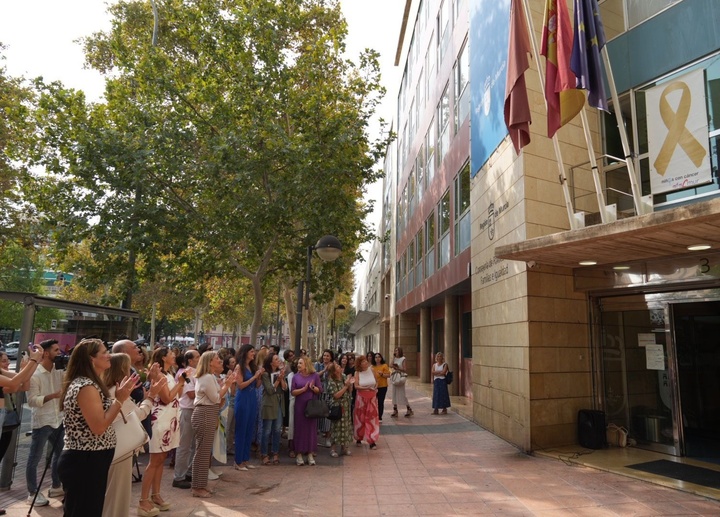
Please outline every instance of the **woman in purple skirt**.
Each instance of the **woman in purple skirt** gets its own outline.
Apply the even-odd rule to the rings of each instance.
[[[314,455],[317,451],[317,418],[305,418],[305,410],[309,400],[318,397],[322,391],[320,376],[316,373],[310,360],[306,357],[301,357],[298,361],[298,372],[293,376],[291,388],[292,394],[295,398],[294,417],[294,448],[297,454],[295,463],[300,466],[304,465],[303,453],[307,455],[307,461],[309,465],[315,465]]]

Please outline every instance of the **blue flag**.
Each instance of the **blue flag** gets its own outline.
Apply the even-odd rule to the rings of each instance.
[[[576,85],[578,89],[584,89],[588,91],[588,103],[596,108],[608,111],[607,98],[604,85],[602,72],[603,66],[600,52],[606,42],[603,25],[600,16],[597,0],[574,0],[574,39],[570,67],[576,77]]]

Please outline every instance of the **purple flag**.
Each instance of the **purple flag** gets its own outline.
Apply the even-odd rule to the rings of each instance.
[[[603,25],[600,16],[597,0],[574,0],[574,39],[570,65],[571,69],[576,76],[576,84],[578,89],[584,89],[588,91],[588,103],[592,106],[608,112],[607,98],[604,85],[602,72],[603,66],[600,52],[606,42]]]

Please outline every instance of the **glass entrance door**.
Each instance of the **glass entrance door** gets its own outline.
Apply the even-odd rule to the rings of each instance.
[[[681,423],[680,429],[684,455],[720,463],[720,301],[703,301],[697,302],[672,304],[673,336],[677,358],[678,388],[680,401]]]
[[[634,439],[640,447],[658,450],[672,454],[678,454],[675,443],[673,398],[669,367],[672,363],[668,355],[669,349],[667,339],[667,314],[666,307],[648,302],[641,296],[601,300],[600,331],[603,395],[607,421],[628,429],[630,438]]]

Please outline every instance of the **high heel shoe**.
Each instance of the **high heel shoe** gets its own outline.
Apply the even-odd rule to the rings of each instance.
[[[160,501],[156,500],[156,497],[160,497],[160,494],[152,494],[151,497],[151,501],[161,512],[169,510],[171,504],[166,502],[160,498]]]
[[[146,510],[139,505],[137,508],[137,515],[140,517],[156,517],[160,512],[159,508],[153,506],[151,510]],[[139,502],[141,503],[145,501],[149,502],[153,504],[150,499],[141,499]]]

